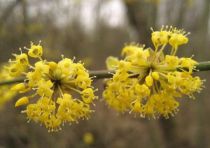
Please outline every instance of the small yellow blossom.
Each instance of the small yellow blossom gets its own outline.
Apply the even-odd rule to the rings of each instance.
[[[106,63],[108,70],[112,70],[116,69],[119,63],[119,62],[118,58],[110,56],[110,58],[109,56],[106,60]]]
[[[170,37],[169,42],[169,43],[172,47],[176,48],[181,45],[184,44],[188,43],[188,38],[184,35],[185,34],[181,32],[175,33],[177,32],[173,32]]]
[[[94,92],[92,88],[86,88],[88,89],[84,89],[81,94],[82,94],[82,98],[85,103],[91,103],[95,97],[94,94]]]
[[[52,86],[53,88],[53,82],[50,81],[52,80],[48,80],[48,81],[42,79],[42,80],[39,81],[37,85],[37,94],[41,96],[51,97],[53,93]]]
[[[42,57],[43,47],[39,44],[35,46],[32,42],[30,49],[26,48],[24,49],[29,50],[27,54],[21,51],[20,55],[13,54],[16,57],[14,61],[10,60],[10,65],[6,68],[10,71],[10,75],[15,77],[18,76],[25,76],[24,83],[20,83],[11,88],[12,90],[20,93],[24,93],[31,94],[23,97],[16,101],[15,108],[26,104],[26,109],[21,112],[26,114],[29,121],[33,121],[38,122],[48,128],[49,132],[61,130],[61,125],[64,125],[66,123],[70,123],[77,122],[82,119],[88,119],[93,110],[91,110],[91,104],[96,97],[94,93],[93,87],[91,85],[92,81],[89,76],[88,72],[84,67],[82,63],[75,63],[70,59],[66,58],[62,58],[58,63],[51,61],[43,60]],[[31,64],[27,56],[38,59],[34,64]],[[37,97],[37,101],[33,100]]]
[[[183,30],[175,28],[171,27],[173,26],[167,27],[169,26],[163,26],[160,31],[155,31],[154,32],[152,28],[152,35],[151,39],[155,47],[155,51],[157,51],[159,47],[163,46],[161,50],[160,51],[164,49],[164,45],[165,47],[167,44],[171,45],[172,49],[171,50],[172,55],[175,55],[178,47],[181,45],[189,43],[188,42],[188,40],[187,35],[190,33],[187,33]]]
[[[9,65],[5,66],[5,68],[9,71],[9,75],[12,77],[18,77],[22,75],[22,73],[26,71],[29,65],[28,55],[24,53],[23,54],[21,48],[20,50],[20,54],[14,54],[12,55],[16,58],[13,60],[10,59],[9,61]]]
[[[160,31],[153,31],[151,39],[154,45],[155,49],[145,48],[144,46],[132,45],[125,46],[122,50],[122,54],[124,57],[115,67],[115,73],[111,79],[107,80],[106,88],[103,93],[103,96],[109,106],[121,112],[129,112],[142,117],[151,117],[156,118],[161,116],[168,118],[178,112],[179,103],[178,99],[186,95],[195,100],[193,93],[202,91],[203,81],[197,76],[195,77],[191,75],[195,69],[197,62],[191,58],[179,57],[175,55],[179,46],[188,43],[187,33],[183,30],[180,30],[176,28],[165,26],[167,27],[162,27]],[[171,46],[171,54],[164,54],[164,50]]]
[[[21,91],[25,89],[25,84],[23,83],[19,83],[15,85],[11,88],[11,90],[16,91]]]
[[[152,78],[156,80],[159,80],[159,73],[157,72],[152,72]]]
[[[41,57],[43,53],[43,49],[41,45],[40,44],[36,45],[35,46],[32,42],[31,45],[31,46],[28,52],[28,55],[31,57],[36,58],[40,58]]]
[[[22,67],[24,66],[19,63],[12,63],[11,65],[6,68],[9,70],[9,75],[12,77],[17,77],[21,75],[25,70],[25,67]]]
[[[19,55],[15,55],[16,59],[16,62],[21,64],[22,65],[28,65],[29,63],[27,54],[23,53]]]
[[[14,98],[17,93],[17,91],[15,90],[11,90],[11,88],[15,87],[12,85],[3,85],[1,86],[0,87],[0,109],[2,109],[6,103],[10,101]],[[11,80],[14,78],[12,77],[8,74],[9,72],[8,65],[3,64],[3,65],[0,66],[0,80],[3,81],[7,80]]]
[[[135,112],[138,113],[143,111],[142,105],[139,100],[137,100],[133,103],[132,110],[131,111],[135,113]]]
[[[85,144],[90,145],[94,143],[94,137],[92,133],[88,132],[86,132],[83,136],[83,141]]]
[[[151,86],[153,85],[153,80],[152,76],[148,75],[145,79],[145,84],[150,87]]]
[[[169,32],[161,30],[162,31],[156,31],[152,33],[152,37],[151,38],[155,47],[157,48],[162,45],[166,45],[168,43],[169,39]]]
[[[177,68],[177,66],[178,66],[180,61],[178,57],[177,56],[167,55],[165,57],[165,62],[168,66],[168,68],[175,69],[173,68]]]
[[[28,104],[29,102],[29,98],[27,97],[23,97],[19,99],[18,99],[15,104],[15,108],[16,107]]]

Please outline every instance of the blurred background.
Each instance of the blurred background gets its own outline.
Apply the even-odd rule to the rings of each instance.
[[[19,47],[30,47],[30,40],[37,44],[41,39],[45,52],[45,57],[50,60],[59,60],[61,54],[71,58],[75,56],[77,60],[83,60],[87,68],[91,70],[97,70],[106,69],[105,60],[108,55],[119,56],[121,50],[125,44],[130,42],[143,43],[148,47],[152,47],[150,36],[151,32],[150,27],[158,29],[163,25],[172,25],[186,30],[191,32],[189,44],[185,45],[178,51],[181,56],[190,56],[194,55],[194,59],[201,61],[205,61],[210,60],[210,0],[0,0],[0,62],[3,63],[8,61],[12,53],[17,52]],[[0,148],[26,147],[35,148],[47,147],[52,148],[125,148],[199,148],[210,147],[210,120],[207,115],[210,114],[209,99],[210,84],[209,79],[210,72],[199,72],[199,75],[206,80],[204,89],[200,94],[196,94],[196,100],[192,100],[187,98],[182,100],[180,110],[174,118],[154,120],[136,118],[127,114],[119,114],[107,106],[100,96],[103,89],[103,80],[97,80],[94,86],[99,88],[98,94],[100,99],[95,102],[96,106],[92,106],[96,111],[88,121],[82,121],[78,124],[66,125],[61,132],[55,133],[48,133],[47,130],[34,122],[28,123],[26,117],[19,112],[22,110],[14,108],[15,98],[0,106]]]

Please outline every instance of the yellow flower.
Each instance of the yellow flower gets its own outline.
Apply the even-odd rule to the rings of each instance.
[[[185,34],[184,36],[184,33],[180,32],[176,33],[176,31],[172,33],[169,40],[169,44],[173,47],[176,48],[181,45],[184,44],[188,43],[188,39]]]
[[[52,86],[53,88],[53,82],[52,84],[51,80],[49,80],[47,81],[42,79],[42,80],[39,81],[37,85],[38,85],[37,88],[37,94],[39,94],[41,96],[51,97],[53,93]]]
[[[18,54],[14,54],[12,55],[16,58],[13,60],[10,59],[9,62],[10,63],[6,66],[4,67],[9,71],[9,75],[12,77],[17,77],[22,75],[22,73],[26,71],[30,64],[28,59],[28,55],[24,53],[23,54],[21,48],[20,51],[22,53]]]
[[[29,102],[29,101],[28,97],[24,97],[20,98],[20,99],[16,101],[15,106],[16,107],[28,104]]]
[[[15,87],[12,85],[3,85],[1,86],[0,87],[0,109],[2,109],[6,103],[10,101],[14,98],[17,93],[17,90],[11,90],[11,88]],[[8,65],[3,64],[3,65],[0,66],[0,80],[3,81],[8,80],[12,80],[13,78],[8,74],[9,72]]]
[[[31,45],[31,46],[28,52],[28,55],[31,57],[36,58],[40,58],[41,57],[43,53],[43,49],[41,45],[40,44],[36,45],[35,46],[32,42]]]
[[[25,84],[23,83],[19,83],[15,85],[10,89],[13,91],[21,91],[25,89]]]
[[[135,113],[138,113],[143,111],[143,108],[141,103],[139,103],[141,102],[137,100],[133,103],[132,110],[131,111]]]
[[[85,144],[90,145],[94,143],[94,137],[92,133],[88,132],[86,132],[83,136],[83,141]]]
[[[103,96],[109,106],[121,112],[128,112],[138,114],[142,117],[151,117],[156,118],[160,116],[167,118],[174,115],[178,111],[179,103],[179,98],[185,95],[189,96],[191,98],[195,98],[193,94],[196,92],[200,92],[203,86],[203,81],[198,77],[192,76],[192,73],[195,69],[196,61],[190,58],[186,58],[184,57],[180,58],[175,55],[177,50],[179,46],[188,42],[187,35],[184,30],[178,30],[177,28],[169,27],[162,27],[161,31],[153,31],[151,39],[155,47],[154,50],[137,46],[139,45],[128,45],[122,49],[122,55],[124,55],[124,59],[119,61],[118,65],[116,65],[115,72],[112,78],[107,81],[106,88],[103,93]],[[164,54],[164,50],[168,47],[165,45],[171,45],[171,54]]]
[[[24,68],[20,63],[12,63],[12,64],[6,67],[8,69],[9,73],[10,76],[13,77],[17,77],[21,75],[25,70],[25,66]]]
[[[173,26],[167,27],[169,26],[163,26],[160,31],[155,31],[154,32],[152,28],[152,35],[151,39],[155,47],[155,51],[157,51],[160,46],[165,46],[168,44],[172,46],[171,52],[173,56],[174,54],[175,56],[178,47],[181,45],[189,43],[188,42],[188,40],[187,35],[190,33],[187,33],[183,30],[175,28],[171,27]],[[163,50],[164,47],[162,47]]]
[[[27,54],[23,53],[19,55],[15,55],[16,59],[16,62],[21,64],[22,65],[28,65],[29,63]]]
[[[63,58],[57,63],[52,61],[42,60],[42,55],[43,49],[41,45],[35,45],[32,43],[30,48],[27,54],[21,52],[21,55],[15,55],[16,59],[15,61],[11,61],[8,69],[11,71],[10,75],[15,77],[21,75],[26,77],[24,83],[20,83],[11,88],[12,90],[21,93],[28,93],[16,102],[15,107],[26,105],[26,109],[21,112],[26,114],[29,121],[33,121],[38,122],[48,128],[49,132],[53,131],[57,131],[61,129],[61,125],[66,123],[70,123],[77,122],[82,119],[88,119],[91,113],[94,112],[90,108],[91,104],[96,97],[94,93],[93,87],[91,85],[92,80],[89,76],[88,72],[84,67],[82,63],[76,63],[71,60],[67,58]],[[28,56],[38,59],[34,64],[29,64]],[[34,99],[38,97],[37,101],[30,101]],[[19,67],[24,67],[24,69],[19,70]]]
[[[145,79],[145,84],[150,87],[151,86],[153,85],[153,80],[152,76],[148,75]]]
[[[156,80],[159,80],[159,76],[160,77],[158,72],[152,72],[152,78]]]
[[[178,66],[180,61],[178,57],[176,56],[166,55],[165,58],[165,62],[168,66],[169,68],[174,69]]]
[[[40,73],[42,75],[48,74],[49,72],[49,68],[50,68],[48,64],[44,61],[39,61],[35,63],[35,69],[36,73]]]
[[[109,56],[106,60],[106,63],[108,70],[112,70],[116,69],[119,63],[119,62],[118,58],[110,56],[110,58]]]
[[[162,30],[160,31],[156,31],[152,33],[152,37],[151,38],[153,43],[156,48],[157,48],[162,45],[166,45],[167,44],[169,39],[169,34],[171,34],[167,31]]]
[[[86,88],[88,89],[84,89],[81,94],[82,94],[82,98],[85,103],[91,103],[95,97],[94,94],[94,92],[92,88]]]

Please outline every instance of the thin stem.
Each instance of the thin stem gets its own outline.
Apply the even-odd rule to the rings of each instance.
[[[23,76],[22,78],[18,78],[9,80],[6,80],[0,81],[0,85],[7,85],[17,83],[23,82],[24,80]]]
[[[114,72],[112,69],[112,71],[108,70],[100,70],[96,71],[89,71],[90,77],[92,77],[94,79],[98,79],[111,78],[113,76]]]
[[[196,65],[196,69],[199,71],[209,71],[210,69],[210,61],[206,61],[198,63],[198,65]]]
[[[93,80],[99,79],[110,78],[113,76],[114,72],[112,69],[112,71],[108,70],[99,70],[97,71],[90,71],[89,73]],[[196,70],[195,68],[194,72],[201,71],[210,71],[210,61],[203,61],[205,62],[201,62],[196,65]],[[24,78],[15,78],[17,79],[8,80],[0,81],[0,85],[7,85],[17,83],[23,82],[24,80]]]

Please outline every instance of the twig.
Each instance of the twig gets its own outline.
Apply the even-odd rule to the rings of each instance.
[[[89,74],[90,72],[90,77],[92,77],[94,79],[98,79],[111,78],[113,75],[114,71],[106,70],[100,70],[96,71],[90,71]],[[210,61],[206,61],[204,62],[200,62],[197,66],[196,64],[196,69],[194,70],[195,72],[200,71],[209,71],[210,69]],[[17,79],[8,80],[0,81],[0,85],[7,85],[15,83],[23,82],[24,80],[24,78],[15,78]]]

